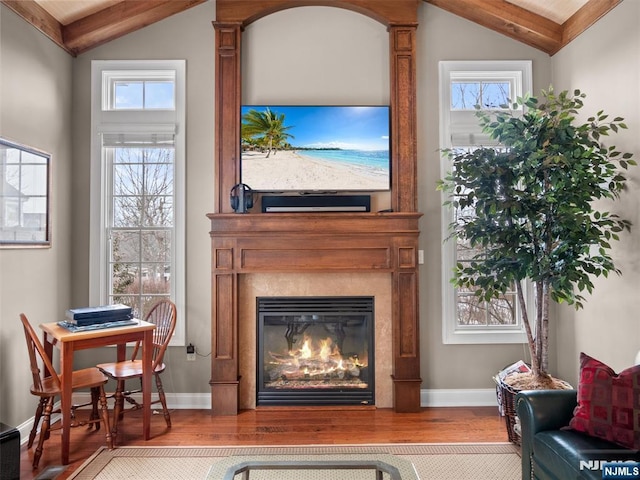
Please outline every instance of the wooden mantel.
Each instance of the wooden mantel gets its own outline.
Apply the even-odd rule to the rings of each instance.
[[[420,374],[418,296],[418,249],[417,174],[416,39],[418,0],[217,0],[215,28],[216,81],[215,88],[215,167],[216,181],[215,212],[207,215],[211,222],[212,262],[212,355],[211,378],[212,413],[217,416],[238,414],[239,386],[238,332],[239,326],[239,276],[246,273],[265,272],[388,272],[392,278],[393,405],[396,412],[414,412],[420,409]],[[391,132],[391,213],[269,213],[233,214],[229,202],[229,192],[240,180],[241,37],[244,27],[257,19],[278,11],[299,6],[329,6],[348,9],[368,16],[384,24],[389,31]]]

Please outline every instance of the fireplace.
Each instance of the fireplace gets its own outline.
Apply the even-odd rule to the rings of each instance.
[[[321,213],[307,215],[282,213],[248,214],[210,214],[212,247],[212,339],[211,394],[213,415],[237,415],[239,408],[256,408],[257,323],[256,298],[268,296],[375,296],[375,349],[376,355],[375,406],[382,408],[392,406],[398,412],[417,412],[420,407],[418,292],[418,265],[417,246],[419,213]]]
[[[373,297],[303,297],[257,297],[257,402],[257,406],[294,405],[307,406],[330,405],[374,405],[374,399],[374,305]]]

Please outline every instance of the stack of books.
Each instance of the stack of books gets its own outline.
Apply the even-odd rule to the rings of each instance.
[[[58,323],[62,326],[73,331],[89,330],[119,326],[128,325],[135,323],[131,307],[123,304],[116,304],[103,306],[75,308],[67,310],[66,315],[66,320]]]

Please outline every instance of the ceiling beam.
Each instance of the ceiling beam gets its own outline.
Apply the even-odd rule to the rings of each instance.
[[[143,2],[136,0],[125,0],[79,20],[64,27],[63,34],[65,45],[76,55],[166,18],[170,16],[207,1],[208,0],[150,0]]]
[[[509,2],[505,0],[423,0],[431,4],[529,45],[552,55],[568,44],[607,13],[624,0],[590,0],[580,9],[561,25]]]
[[[563,24],[562,42],[558,50],[568,44],[612,9],[622,2],[622,0],[590,0]],[[557,52],[551,52],[552,55]]]
[[[515,5],[505,0],[424,0],[429,3],[459,16],[550,54],[554,53],[560,48],[562,40],[562,26],[546,18]]]
[[[1,2],[21,17],[40,31],[46,36],[59,46],[68,52],[72,53],[65,44],[63,38],[63,26],[51,15],[37,3],[32,0],[1,0]]]
[[[0,0],[5,5],[31,24],[63,49],[74,56],[98,46],[209,0],[126,0],[65,26],[60,23],[34,0]],[[622,2],[622,0],[590,0],[562,25],[515,5],[507,0],[423,0],[433,5],[550,54],[555,54],[612,9]]]
[[[60,23],[34,0],[0,0],[4,4],[66,51],[75,56],[97,46],[120,37],[209,0],[150,0],[143,2],[136,0],[126,0],[65,26]]]

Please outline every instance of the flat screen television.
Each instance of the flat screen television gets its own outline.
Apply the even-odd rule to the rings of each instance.
[[[241,110],[241,178],[243,183],[260,192],[280,192],[329,193],[343,191],[386,191],[390,189],[390,106],[312,106],[244,105]]]

